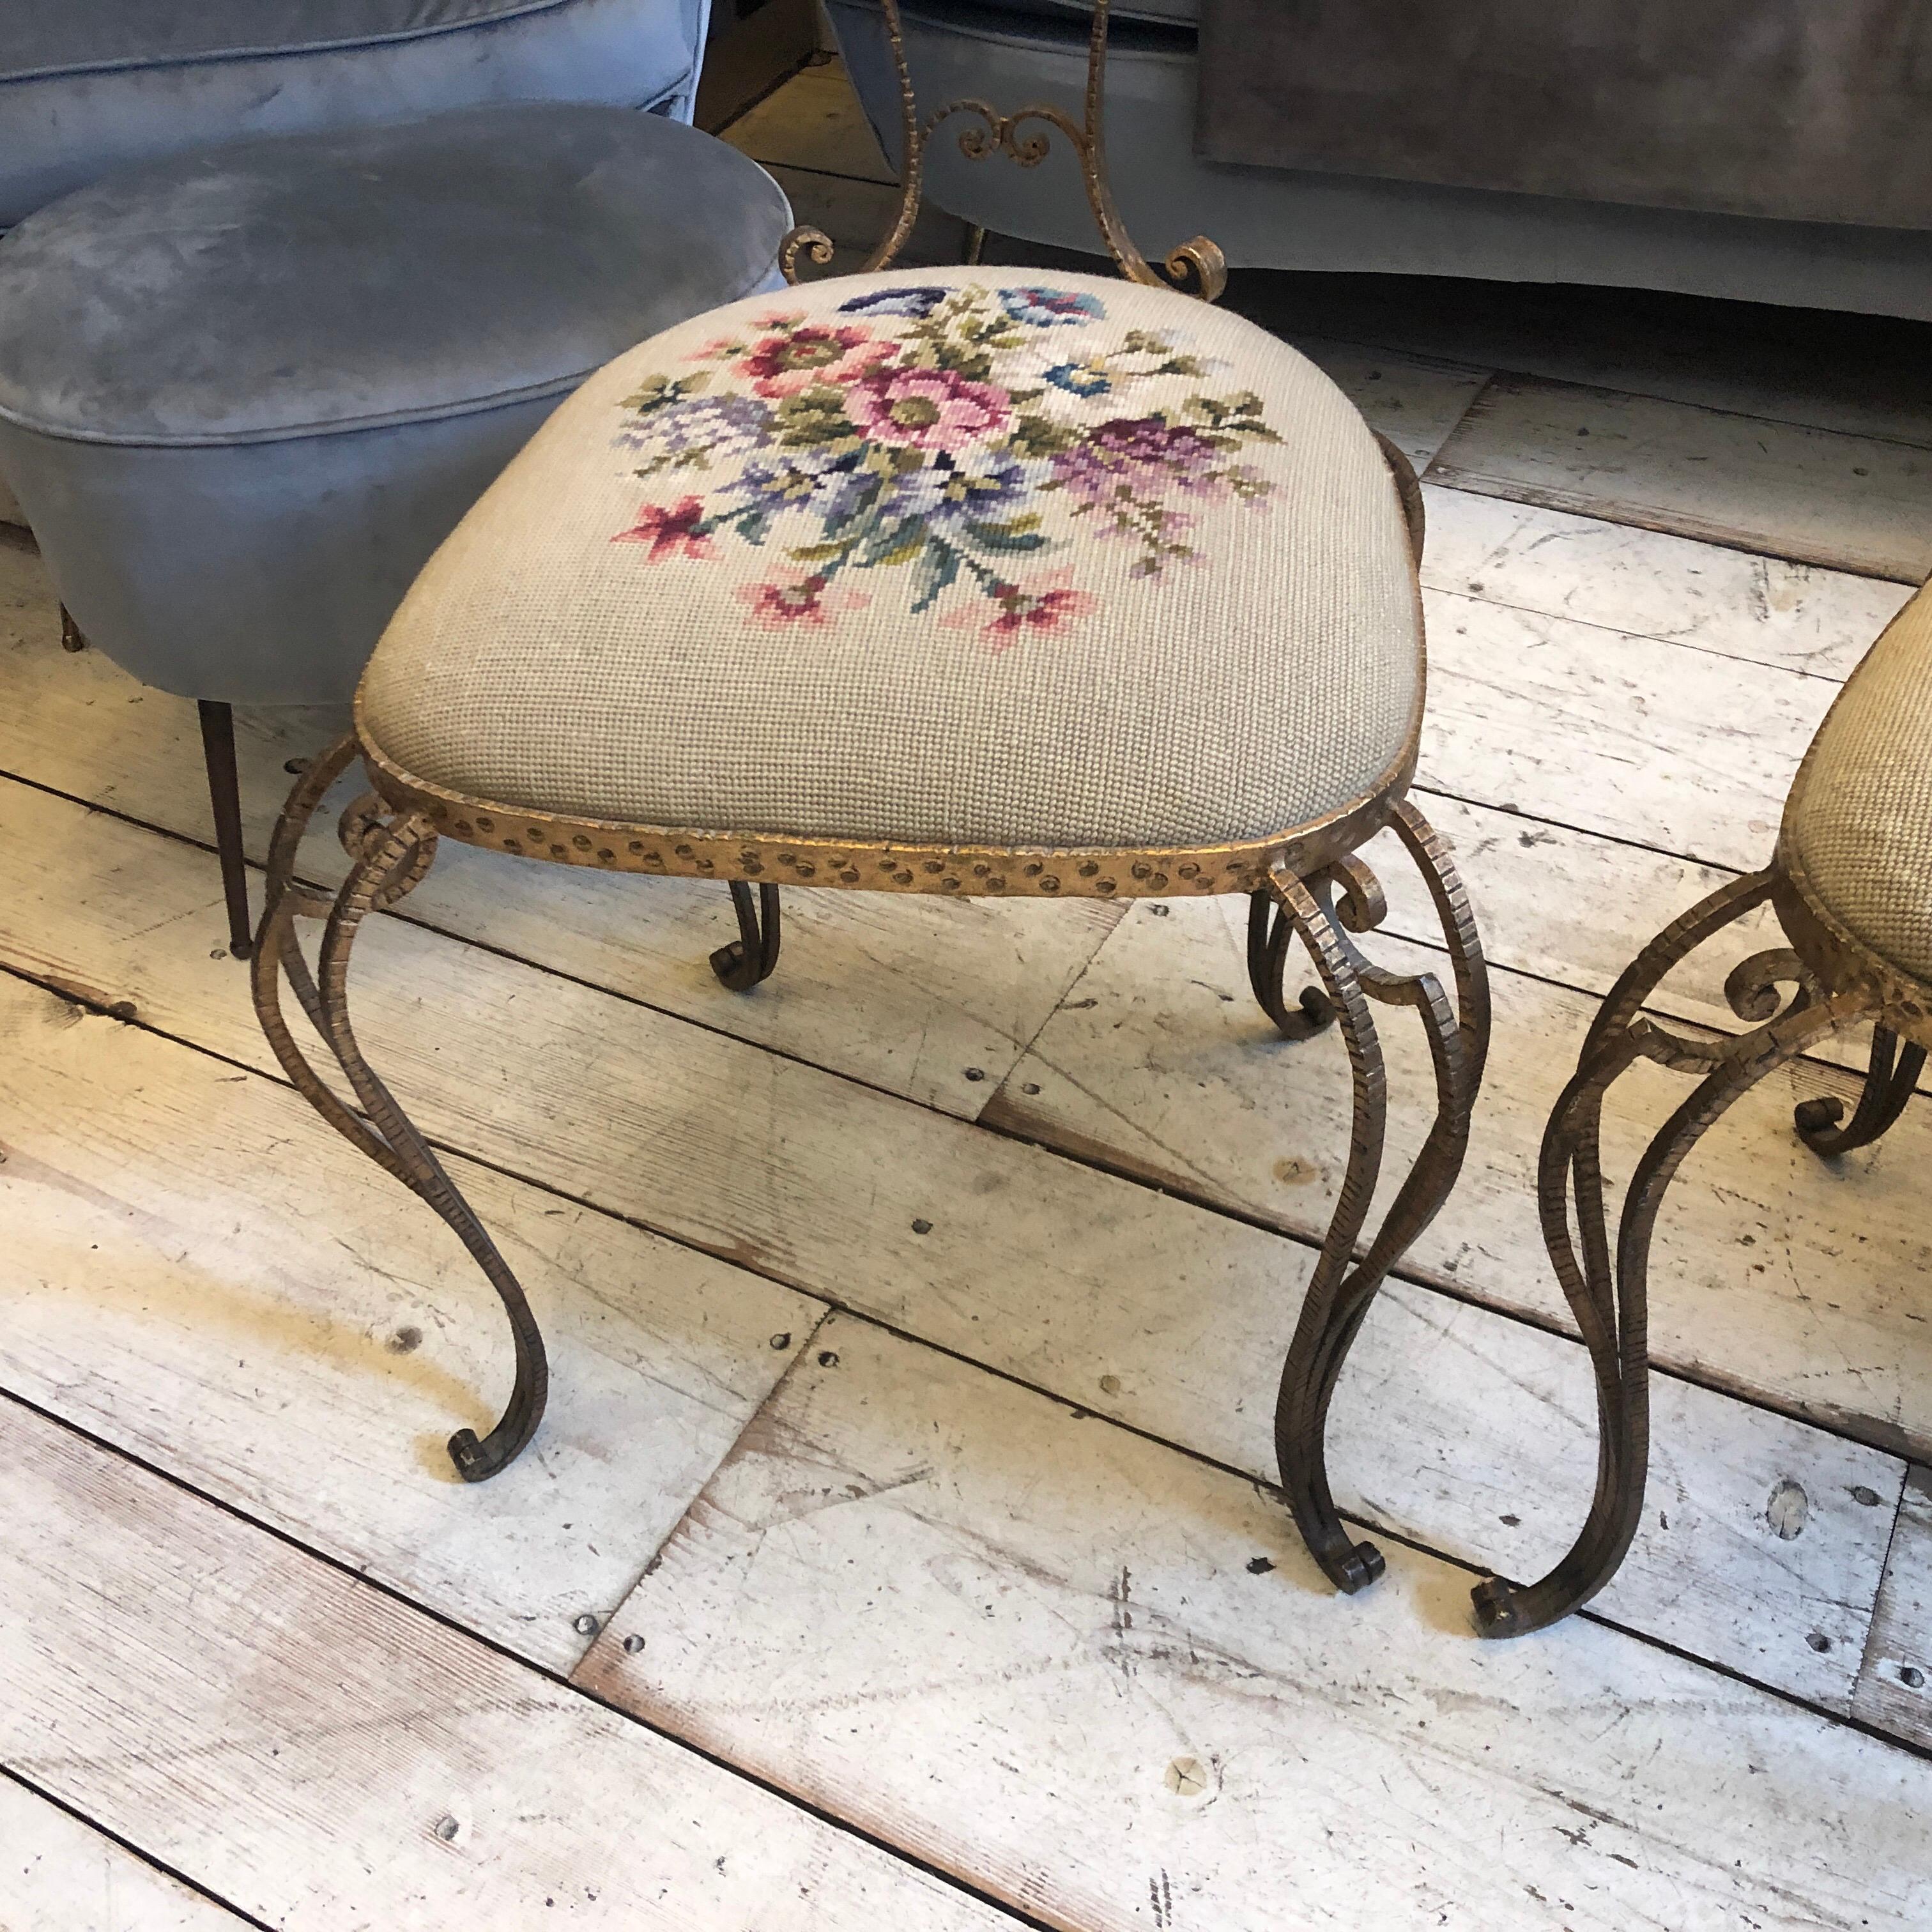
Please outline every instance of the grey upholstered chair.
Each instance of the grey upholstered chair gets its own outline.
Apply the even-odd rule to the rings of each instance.
[[[188,6],[26,0],[0,59],[0,218],[26,216],[0,244],[0,472],[19,500],[80,637],[148,683],[199,700],[234,952],[250,950],[230,706],[344,702],[394,606],[435,546],[560,399],[614,353],[693,314],[771,285],[790,212],[782,192],[753,163],[687,125],[706,13],[698,0],[344,0]]]

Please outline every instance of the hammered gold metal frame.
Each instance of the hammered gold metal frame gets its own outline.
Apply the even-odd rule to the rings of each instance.
[[[392,905],[421,881],[446,838],[519,856],[612,872],[712,879],[730,886],[739,935],[711,956],[717,977],[733,992],[749,993],[778,963],[781,886],[919,892],[946,896],[1130,897],[1241,893],[1248,896],[1247,968],[1257,1004],[1282,1038],[1303,1041],[1335,1024],[1352,1070],[1353,1111],[1346,1177],[1306,1291],[1276,1396],[1276,1438],[1284,1490],[1299,1528],[1326,1574],[1345,1589],[1358,1588],[1381,1572],[1382,1557],[1342,1524],[1330,1493],[1323,1448],[1329,1404],[1349,1348],[1381,1282],[1440,1208],[1460,1168],[1490,1034],[1486,973],[1472,916],[1450,850],[1410,798],[1426,668],[1418,661],[1414,706],[1399,751],[1370,787],[1334,810],[1264,838],[1190,848],[1034,848],[836,841],[760,831],[661,826],[584,818],[467,796],[414,776],[384,753],[358,706],[355,728],[302,775],[276,831],[254,967],[254,1001],[268,1037],[292,1080],[337,1130],[422,1197],[457,1232],[502,1299],[516,1346],[515,1382],[500,1420],[485,1436],[462,1430],[449,1443],[456,1469],[472,1481],[502,1470],[528,1443],[542,1417],[548,1379],[542,1340],[520,1284],[430,1148],[363,1057],[347,1006],[347,975],[354,938],[369,914]],[[908,73],[896,0],[884,0],[904,106],[906,180],[895,230],[867,266],[890,262],[916,216],[924,141],[953,113],[976,117],[961,141],[968,154],[1001,154],[1030,166],[1046,152],[1043,123],[1074,143],[1103,238],[1130,280],[1165,285],[1131,243],[1106,187],[1100,117],[1108,8],[1096,5],[1084,123],[1042,106],[1004,116],[978,100],[955,103],[920,122]],[[1384,1150],[1388,1081],[1372,1006],[1412,1009],[1428,1035],[1437,1104],[1434,1124],[1372,1237],[1365,1238]],[[1372,962],[1359,944],[1384,917],[1383,892],[1359,848],[1386,829],[1422,874],[1441,923],[1454,1000],[1433,973],[1394,973]],[[298,883],[294,870],[302,834],[327,791],[359,758],[372,788],[344,812],[339,833],[352,866],[332,902]],[[1412,469],[1393,444],[1378,438],[1410,540],[1416,635],[1420,638],[1422,500]],[[284,981],[349,1082],[356,1106],[339,1099],[297,1044],[280,1008]],[[1168,258],[1168,274],[1211,297],[1224,280],[1219,250],[1198,237]],[[324,921],[318,968],[311,973],[295,934],[300,918]],[[1290,954],[1298,945],[1320,982],[1286,997]],[[830,242],[800,230],[786,247],[788,273],[802,250],[824,260]]]
[[[1077,123],[1055,106],[1036,104],[1005,115],[983,100],[970,97],[947,103],[922,118],[908,64],[898,0],[881,0],[898,90],[902,133],[902,195],[893,227],[863,265],[862,273],[890,268],[913,232],[922,196],[925,152],[938,128],[956,116],[970,116],[973,122],[957,136],[961,152],[974,160],[998,154],[1027,168],[1039,165],[1051,151],[1051,128],[1064,136],[1076,155],[1098,230],[1125,278],[1144,286],[1180,287],[1213,302],[1226,289],[1228,268],[1222,250],[1202,235],[1181,244],[1166,258],[1164,278],[1137,248],[1114,200],[1106,175],[1103,122],[1110,0],[1093,0],[1082,120]],[[787,281],[796,282],[801,253],[823,266],[832,261],[835,244],[821,230],[805,224],[792,230],[782,244],[778,264]]]
[[[1654,1227],[1672,1179],[1700,1139],[1736,1102],[1767,1076],[1850,1025],[1873,1026],[1870,1062],[1859,1098],[1849,1114],[1836,1096],[1814,1096],[1796,1106],[1793,1125],[1807,1147],[1831,1159],[1876,1142],[1898,1119],[1915,1090],[1932,1042],[1932,989],[1882,960],[1844,928],[1822,904],[1786,838],[1768,868],[1727,883],[1662,930],[1636,957],[1606,997],[1545,1130],[1538,1169],[1539,1210],[1546,1247],[1593,1360],[1599,1421],[1598,1477],[1588,1519],[1571,1550],[1545,1576],[1528,1586],[1490,1576],[1474,1590],[1478,1626],[1485,1636],[1510,1636],[1549,1625],[1586,1603],[1612,1579],[1642,1520],[1648,1454],[1648,1270]],[[1736,966],[1724,983],[1727,1002],[1750,1030],[1731,1038],[1695,1038],[1660,1023],[1642,1007],[1666,974],[1700,946],[1768,904],[1790,944],[1754,953]],[[1640,1060],[1696,1077],[1699,1084],[1652,1139],[1628,1182],[1613,1240],[1601,1153],[1601,1116],[1610,1088]],[[1809,754],[1791,794],[1794,805],[1814,775]]]

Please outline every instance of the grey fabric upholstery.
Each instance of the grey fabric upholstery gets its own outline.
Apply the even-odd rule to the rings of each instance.
[[[144,681],[194,697],[264,704],[344,699],[388,614],[429,554],[515,449],[587,371],[662,327],[768,284],[790,209],[770,177],[724,144],[666,118],[610,107],[526,104],[466,110],[398,126],[240,144],[112,177],[40,212],[0,243],[0,468],[20,499],[64,600],[92,640]]]
[[[686,118],[706,20],[706,0],[5,0],[0,28],[0,228],[112,168],[241,137],[381,123],[484,102],[538,98],[634,106],[664,104]]]
[[[1150,256],[1204,229],[1237,266],[1622,286],[1932,320],[1932,232],[1754,219],[1335,174],[1216,166],[1195,153],[1198,59],[1192,32],[1124,19],[1114,33],[1107,76],[1107,160],[1117,199],[1137,242]],[[1084,80],[1084,24],[1036,0],[1024,10],[974,0],[906,0],[905,16],[913,78],[926,106],[977,95],[1006,110],[1046,100],[1079,118]],[[928,192],[938,206],[992,230],[1060,247],[1098,251],[1092,215],[1063,141],[1041,167],[1022,170],[1001,160],[970,161],[944,138],[928,150]],[[875,0],[827,0],[848,68],[889,156],[898,152],[897,92]]]

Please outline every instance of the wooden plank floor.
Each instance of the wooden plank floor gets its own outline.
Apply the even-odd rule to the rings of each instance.
[[[1790,1133],[1794,1099],[1850,1090],[1862,1042],[1838,1042],[1740,1106],[1684,1174],[1658,1234],[1654,1482],[1630,1563],[1588,1616],[1512,1646],[1473,1637],[1466,1590],[1477,1567],[1531,1573],[1564,1548],[1588,1499],[1595,1456],[1588,1366],[1540,1252],[1529,1186],[1541,1124],[1599,998],[1640,943],[1714,883],[1763,862],[1797,758],[1838,686],[1932,559],[1930,332],[1657,298],[1244,274],[1232,299],[1299,343],[1427,472],[1431,702],[1418,797],[1458,847],[1495,970],[1496,1049],[1462,1185],[1371,1317],[1336,1403],[1332,1450],[1344,1507],[1382,1535],[1390,1575],[1360,1600],[1326,1589],[1268,1488],[1273,1383],[1339,1177],[1347,1082],[1335,1041],[1285,1046],[1252,1010],[1228,904],[974,904],[793,893],[778,976],[748,998],[718,988],[704,962],[729,922],[717,888],[598,877],[458,849],[358,950],[358,1031],[521,1271],[553,1348],[553,1400],[538,1444],[491,1484],[457,1484],[440,1442],[501,1400],[509,1355],[492,1296],[447,1230],[331,1133],[282,1080],[226,952],[191,707],[58,646],[56,597],[29,542],[0,532],[0,1929],[523,1926],[561,1918],[693,1928],[1907,1928],[1932,1923],[1932,1224],[1923,1204],[1932,1096],[1875,1150],[1827,1168]],[[816,65],[730,130],[854,256],[894,194],[837,67]],[[308,712],[241,718],[244,817],[257,862],[289,775],[340,722]],[[1680,1022],[1734,1029],[1720,981],[1748,941],[1659,994]],[[1424,1130],[1426,1055],[1387,1029],[1397,1148]],[[1390,865],[1390,962],[1436,959],[1420,891]],[[1680,1094],[1663,1074],[1623,1095],[1606,1127],[1616,1163]],[[914,253],[945,260],[961,226],[932,214]],[[319,836],[303,862],[326,880],[342,856]]]

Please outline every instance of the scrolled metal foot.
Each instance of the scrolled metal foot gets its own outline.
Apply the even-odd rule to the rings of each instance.
[[[1897,1121],[1914,1092],[1926,1059],[1926,1048],[1913,1043],[1903,1044],[1886,1027],[1874,1026],[1868,1074],[1858,1101],[1847,1120],[1844,1102],[1834,1096],[1820,1096],[1800,1102],[1794,1110],[1794,1125],[1805,1144],[1822,1156],[1834,1158],[1876,1142]]]
[[[1766,902],[1776,881],[1768,871],[1730,882],[1660,933],[1628,968],[1604,1004],[1545,1130],[1538,1167],[1539,1210],[1546,1248],[1593,1361],[1599,1428],[1598,1480],[1586,1522],[1570,1550],[1546,1576],[1528,1586],[1486,1578],[1472,1591],[1478,1630],[1492,1638],[1522,1634],[1556,1622],[1589,1600],[1612,1579],[1628,1552],[1641,1520],[1648,1452],[1648,1262],[1655,1221],[1676,1172],[1703,1135],[1750,1087],[1868,1008],[1864,995],[1827,994],[1794,953],[1780,948],[1752,955],[1729,976],[1725,992],[1735,1012],[1755,1024],[1748,1034],[1714,1041],[1682,1036],[1642,1013],[1642,1003],[1669,972],[1697,947]],[[1600,1149],[1602,1112],[1610,1087],[1639,1059],[1700,1077],[1698,1085],[1654,1136],[1632,1173],[1612,1244]]]
[[[781,944],[780,890],[776,885],[760,884],[755,901],[750,884],[732,880],[730,889],[740,929],[740,938],[714,950],[709,957],[712,968],[721,982],[734,992],[748,992],[770,975],[777,964]]]
[[[293,1085],[340,1134],[424,1200],[454,1232],[496,1291],[510,1323],[516,1356],[513,1390],[500,1419],[484,1436],[460,1429],[448,1443],[452,1462],[465,1481],[479,1481],[502,1470],[528,1444],[539,1424],[548,1396],[548,1365],[540,1333],[518,1281],[436,1156],[364,1058],[350,1021],[346,992],[352,946],[365,916],[392,904],[419,884],[434,860],[436,836],[426,819],[412,813],[394,818],[373,795],[358,800],[344,813],[340,836],[354,863],[332,900],[296,883],[292,872],[302,836],[319,802],[357,754],[353,735],[342,739],[302,773],[284,809],[272,842],[264,910],[251,962],[254,1006],[266,1037]],[[284,978],[346,1076],[367,1120],[347,1106],[315,1070],[291,1034],[280,1002]],[[311,974],[294,932],[298,916],[326,920],[316,972]]]
[[[1246,963],[1251,987],[1258,1004],[1287,1040],[1301,1040],[1311,1037],[1334,1023],[1336,1011],[1325,994],[1318,986],[1305,986],[1298,997],[1297,1009],[1289,1010],[1285,998],[1286,969],[1295,931],[1292,921],[1282,912],[1272,893],[1264,890],[1250,896],[1246,944]]]
[[[1447,940],[1457,997],[1454,1008],[1434,974],[1396,974],[1372,964],[1349,937],[1373,928],[1385,910],[1378,884],[1360,858],[1349,857],[1304,882],[1282,866],[1270,874],[1270,892],[1316,962],[1328,1006],[1339,1021],[1350,1060],[1354,1099],[1349,1160],[1340,1198],[1310,1282],[1282,1376],[1276,1414],[1276,1442],[1283,1486],[1300,1534],[1324,1572],[1344,1592],[1359,1591],[1383,1574],[1384,1560],[1374,1545],[1352,1537],[1336,1511],[1325,1464],[1325,1428],[1331,1400],[1348,1351],[1384,1277],[1440,1209],[1460,1172],[1489,1041],[1490,1011],[1486,969],[1466,898],[1448,847],[1411,803],[1398,806],[1391,826],[1428,883]],[[1379,1175],[1386,1127],[1386,1072],[1370,1007],[1370,1001],[1414,1008],[1428,1035],[1438,1102],[1435,1122],[1366,1253],[1356,1252]]]

